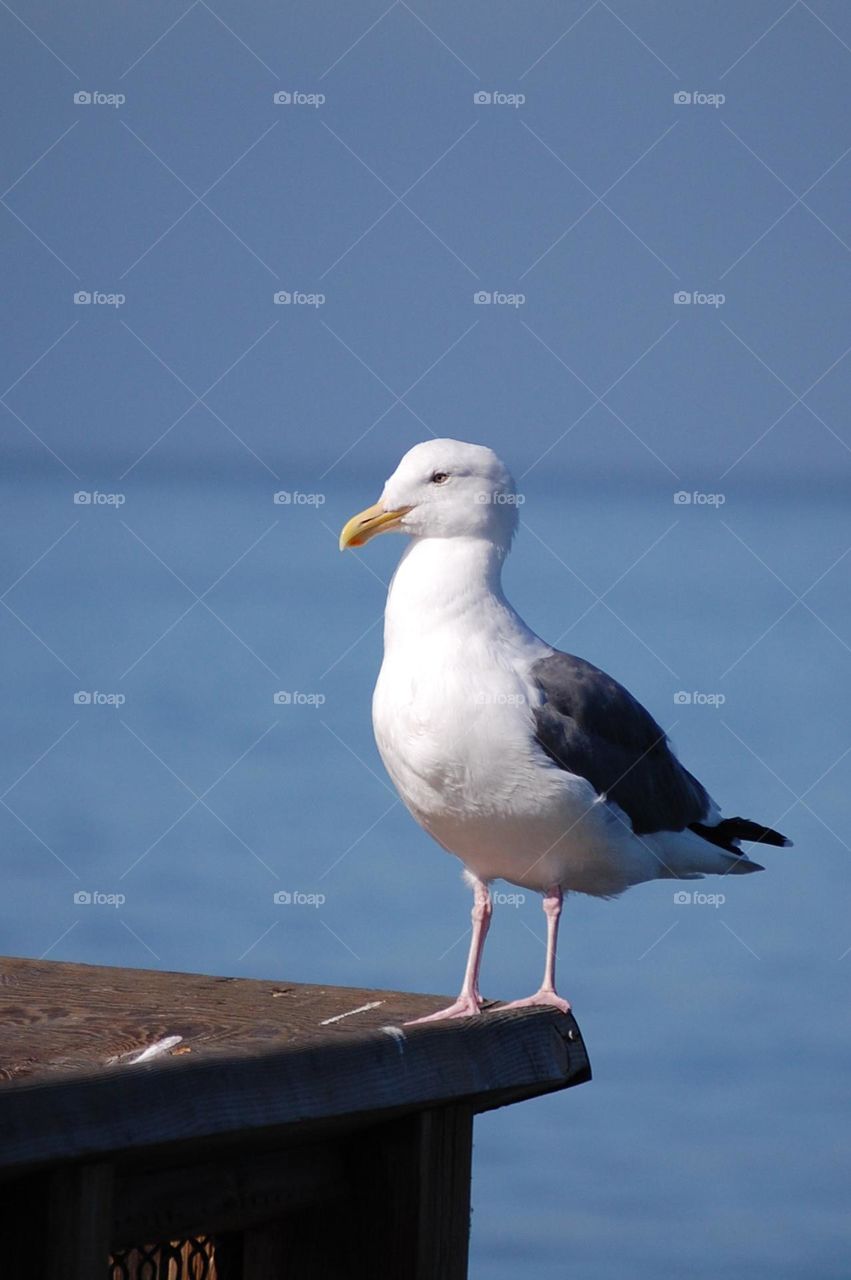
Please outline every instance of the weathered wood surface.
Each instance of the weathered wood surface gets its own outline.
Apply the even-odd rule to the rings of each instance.
[[[300,1220],[308,1209],[342,1203],[350,1194],[349,1170],[340,1147],[322,1142],[293,1146],[283,1151],[235,1153],[215,1161],[123,1173],[116,1177],[111,1241],[113,1248],[124,1248],[144,1240],[168,1240],[205,1234],[214,1223],[216,1233],[247,1229],[291,1214]]]
[[[20,959],[1,959],[0,970],[0,1168],[9,1171],[59,1161],[115,1155],[124,1159],[157,1146],[269,1134],[287,1138],[313,1132],[331,1122],[375,1121],[392,1114],[466,1101],[474,1112],[579,1083],[591,1077],[587,1056],[573,1016],[546,1009],[488,1010],[482,1017],[402,1029],[403,1022],[441,1007],[446,997],[109,968]],[[180,1036],[169,1051],[134,1066],[127,1060],[158,1041]]]
[[[246,1232],[243,1276],[263,1280],[281,1280],[282,1276],[348,1280],[465,1280],[470,1226],[470,1193],[473,1116],[470,1108],[464,1104],[411,1113],[370,1129],[366,1142],[355,1138],[344,1144],[344,1160],[349,1174],[345,1199],[329,1205],[318,1205],[311,1213],[286,1213],[278,1219]]]

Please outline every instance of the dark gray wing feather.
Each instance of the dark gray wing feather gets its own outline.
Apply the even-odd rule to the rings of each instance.
[[[537,741],[550,759],[561,768],[585,778],[600,792],[616,803],[629,817],[636,834],[682,830],[706,817],[712,804],[705,789],[678,761],[669,747],[665,733],[638,701],[614,679],[581,658],[559,652],[534,662],[530,675],[542,694],[542,706],[533,709]]]

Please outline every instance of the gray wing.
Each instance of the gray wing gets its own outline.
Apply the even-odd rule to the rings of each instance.
[[[666,734],[643,707],[620,683],[583,659],[557,651],[533,664],[529,675],[542,693],[542,705],[533,711],[537,741],[550,759],[561,768],[585,778],[600,792],[616,803],[629,817],[636,835],[665,830],[678,831],[707,817],[712,801],[701,784],[679,763],[668,745]]]

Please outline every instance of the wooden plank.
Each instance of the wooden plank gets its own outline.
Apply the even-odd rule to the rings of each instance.
[[[471,1107],[460,1105],[419,1112],[373,1130],[368,1140],[354,1145],[353,1220],[369,1227],[361,1233],[358,1275],[366,1278],[378,1275],[393,1280],[466,1280],[469,1236],[473,1116]]]
[[[337,1044],[389,1025],[398,1025],[444,1006],[448,997],[381,990],[332,987],[0,957],[0,1081],[29,1080],[60,1073],[93,1075],[108,1070],[111,1063],[179,1035],[167,1056],[200,1058],[249,1056],[265,1049],[301,1048],[322,1044]]]
[[[0,1274],[19,1280],[91,1280],[96,1276],[105,1277],[110,1249],[114,1177],[111,1164],[102,1163],[95,1165],[72,1165],[30,1176],[4,1187],[0,1202]]]
[[[574,1018],[549,1009],[490,1010],[479,1018],[400,1029],[400,1022],[438,1007],[444,998],[397,993],[298,986],[255,981],[15,960],[0,962],[0,1019],[5,1082],[0,1089],[0,1169],[17,1171],[44,1163],[121,1153],[125,1160],[161,1145],[280,1135],[282,1142],[334,1120],[348,1123],[465,1100],[477,1111],[588,1080],[591,1068]],[[110,1062],[121,1053],[176,1034],[184,1037],[172,1050],[137,1066]]]
[[[105,1275],[109,1256],[112,1222],[113,1167],[109,1164],[67,1166],[52,1172],[47,1179],[47,1254],[44,1280],[88,1280]]]
[[[337,1146],[321,1143],[268,1153],[242,1153],[197,1165],[132,1172],[116,1178],[115,1207],[111,1236],[113,1250],[146,1241],[169,1240],[204,1234],[214,1227],[217,1234],[278,1218],[286,1213],[299,1212],[345,1198],[348,1188],[342,1156]]]
[[[368,1030],[401,1023],[433,1011],[446,1002],[446,997],[381,990],[345,988],[0,957],[0,1082],[62,1072],[91,1074],[106,1070],[110,1062],[130,1056],[177,1035],[182,1039],[170,1049],[171,1056],[215,1057],[253,1054],[267,1047],[294,1049],[319,1043],[339,1043]]]
[[[417,1277],[422,1280],[466,1280],[470,1229],[473,1130],[473,1110],[464,1105],[419,1113],[421,1154],[419,1176]]]
[[[321,1208],[285,1215],[246,1231],[243,1262],[244,1280],[357,1280],[466,1280],[469,1239],[473,1111],[463,1105],[419,1112],[373,1127],[347,1142],[348,1194],[331,1211]]]

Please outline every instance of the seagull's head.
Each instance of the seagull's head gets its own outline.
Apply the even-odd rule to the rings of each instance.
[[[451,439],[435,439],[417,444],[404,455],[395,471],[386,482],[380,500],[348,521],[340,534],[340,549],[362,546],[378,533],[397,531],[419,538],[479,537],[488,539],[507,552],[517,525],[517,497],[514,482],[507,468],[490,448]]]

